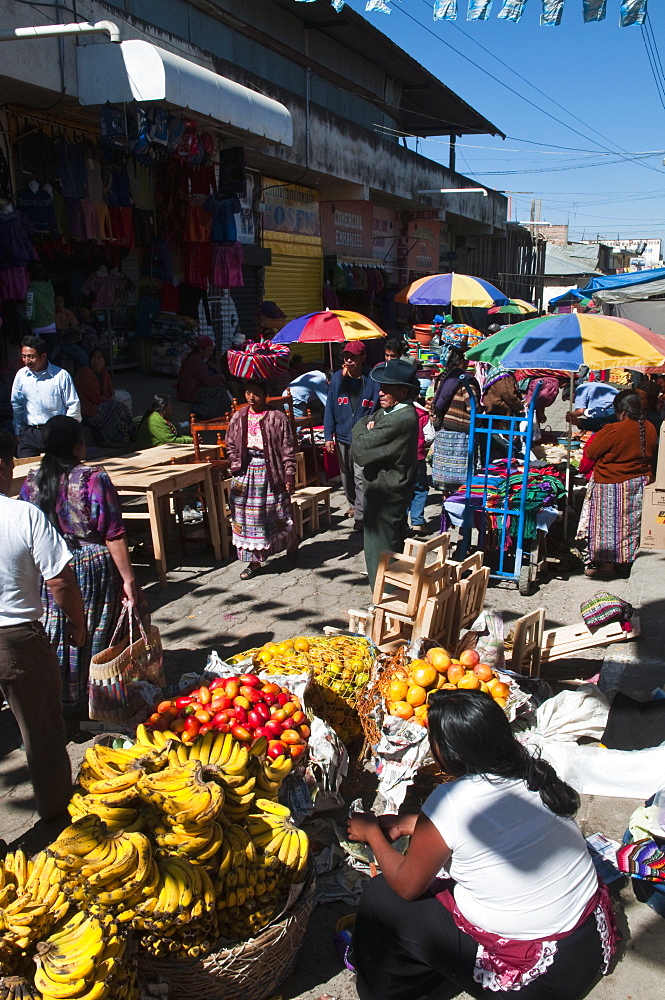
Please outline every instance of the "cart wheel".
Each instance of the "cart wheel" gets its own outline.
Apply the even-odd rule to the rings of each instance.
[[[531,566],[528,564],[522,566],[520,573],[518,586],[520,595],[525,597],[530,595],[532,587],[531,574]]]

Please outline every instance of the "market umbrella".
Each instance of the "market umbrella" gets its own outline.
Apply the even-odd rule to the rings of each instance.
[[[480,331],[466,324],[455,324],[454,323],[443,326],[440,335],[440,342],[449,345],[459,347],[465,350],[469,347],[475,346],[483,340],[486,335]]]
[[[591,314],[569,313],[525,320],[495,333],[467,352],[468,359],[510,369],[537,368],[563,370],[573,373],[583,364],[594,370],[643,366],[656,366],[665,364],[665,338],[638,324],[615,317]]]
[[[539,311],[536,306],[523,300],[524,299],[510,299],[507,304],[491,307],[488,311],[489,314],[506,314],[523,315]]]
[[[432,275],[419,279],[402,289],[395,297],[396,302],[418,305],[431,305],[452,306],[462,308],[489,308],[496,305],[506,305],[510,299],[489,282],[479,277],[451,273]]]
[[[497,332],[467,352],[467,359],[510,369],[536,368],[567,371],[571,373],[570,409],[572,413],[574,372],[583,364],[594,370],[617,368],[631,368],[641,365],[654,366],[665,364],[665,338],[638,324],[615,317],[590,314],[569,313],[526,320]],[[567,493],[570,493],[570,459],[572,436],[572,423],[568,425],[568,444]],[[564,522],[567,529],[568,503]]]
[[[304,315],[288,322],[272,339],[273,343],[289,344],[296,343],[328,343],[370,339],[386,338],[386,333],[369,318],[357,312],[345,310],[326,310]],[[330,362],[332,368],[332,349],[330,345]]]

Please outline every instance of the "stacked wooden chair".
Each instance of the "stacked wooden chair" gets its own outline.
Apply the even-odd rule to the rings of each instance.
[[[373,595],[371,638],[381,649],[391,649],[405,641],[413,641],[426,637],[454,652],[457,648],[461,631],[468,628],[482,611],[489,578],[489,568],[482,565],[482,553],[477,553],[460,563],[448,559],[449,534],[444,533],[427,542],[408,539],[402,553],[385,552],[381,554]]]

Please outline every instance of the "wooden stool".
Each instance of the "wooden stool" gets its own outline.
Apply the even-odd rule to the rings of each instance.
[[[306,528],[310,529],[312,533],[317,533],[319,526],[318,507],[316,498],[307,496],[302,496],[296,497],[294,493],[291,498],[295,524],[297,533],[300,539],[304,538],[304,533]]]
[[[331,524],[331,500],[332,488],[324,486],[308,486],[297,489],[292,496],[292,500],[302,497],[310,498],[314,498],[316,502],[319,521],[320,522],[321,516],[325,516],[327,525]]]
[[[467,629],[478,617],[483,609],[490,572],[489,567],[483,567],[472,572],[470,576],[455,584],[457,594],[451,620],[451,638],[455,643],[459,642],[459,637],[463,629]]]
[[[510,670],[531,677],[540,677],[541,650],[543,639],[545,615],[545,608],[540,608],[530,614],[524,616],[517,620],[514,625],[512,653],[510,659]]]

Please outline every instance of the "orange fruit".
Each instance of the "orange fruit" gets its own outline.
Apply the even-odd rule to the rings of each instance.
[[[501,683],[499,677],[494,674],[487,682],[488,690],[493,691],[494,686],[498,683]]]
[[[506,699],[501,697],[494,697],[495,702],[499,705],[502,709],[506,707]]]
[[[411,679],[417,685],[427,688],[434,684],[437,679],[437,672],[434,667],[421,660],[416,660],[411,666]]]
[[[473,668],[474,673],[478,676],[481,681],[488,682],[492,678],[493,674],[492,668],[487,664],[482,662],[475,665]]]
[[[447,680],[453,684],[457,684],[464,676],[466,672],[462,666],[453,664],[447,669]]]
[[[439,690],[457,690],[457,685],[449,682],[445,682],[440,685]]]
[[[427,692],[423,687],[418,685],[411,685],[408,689],[406,696],[406,702],[413,707],[417,707],[422,705],[426,702]]]
[[[451,660],[449,655],[445,649],[441,647],[434,647],[427,652],[426,659],[438,672],[442,673],[446,671],[450,665]]]
[[[394,680],[399,680],[408,681],[408,675],[407,671],[403,668],[399,668],[394,672],[393,677]]]
[[[390,715],[394,717],[405,719],[410,719],[414,713],[413,707],[405,701],[399,701],[391,704],[389,707]]]
[[[508,685],[500,681],[492,686],[491,691],[493,698],[507,699],[509,693],[509,689]]]
[[[402,701],[404,700],[408,690],[408,685],[406,681],[400,680],[393,680],[389,686],[388,697],[389,701],[396,702]]]
[[[301,652],[308,652],[310,648],[309,641],[305,638],[298,638],[294,640],[294,647],[296,651]]]
[[[421,725],[427,727],[427,720],[428,710],[426,705],[423,705],[416,708],[414,712],[414,719]]]
[[[466,667],[475,667],[480,661],[480,657],[475,649],[466,649],[459,655],[459,660],[462,665]]]
[[[457,686],[461,689],[480,689],[481,682],[472,671],[467,671],[459,681]]]
[[[489,689],[486,682],[482,681],[481,680],[480,686],[480,690],[484,693],[489,693]]]

